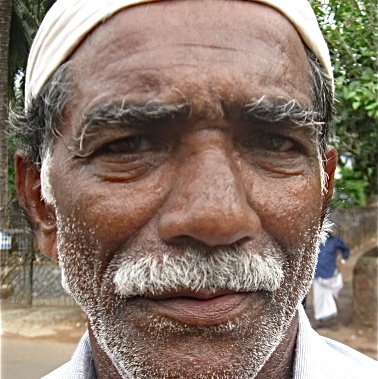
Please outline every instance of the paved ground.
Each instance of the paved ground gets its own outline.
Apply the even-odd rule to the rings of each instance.
[[[1,349],[1,379],[37,379],[69,360],[79,340],[85,329],[85,318],[79,309],[75,307],[37,307],[29,308],[17,307],[3,303],[1,309],[2,322]]]
[[[76,345],[74,342],[60,342],[55,340],[51,340],[19,337],[15,336],[2,337],[1,372],[1,379],[36,379],[48,373],[65,362],[68,361]]]

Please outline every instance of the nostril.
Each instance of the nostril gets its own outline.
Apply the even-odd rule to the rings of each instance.
[[[250,236],[246,236],[241,238],[237,241],[237,243],[235,244],[239,245],[243,245],[248,242],[252,240],[250,239],[254,239]]]
[[[199,240],[189,236],[180,236],[172,239],[169,242],[165,241],[165,243],[169,246],[175,247],[180,249],[180,251],[184,251],[186,249],[191,249],[196,252],[200,253],[205,256],[214,254],[215,251],[221,251],[217,249],[229,249],[233,247],[243,246],[247,244],[252,240],[247,237],[241,239],[233,243],[228,243],[224,244],[220,243],[219,244],[211,245],[205,243]]]
[[[208,244],[204,242],[190,236],[178,236],[171,239],[168,243],[170,245],[176,245],[181,247],[194,249],[194,250],[203,254],[211,254],[214,248],[229,247],[232,245],[243,245],[247,242],[251,240],[250,238],[246,237],[232,243],[221,243],[220,241],[216,244]]]
[[[204,245],[213,247],[238,243],[242,243],[255,238],[260,232],[261,227],[259,217],[248,205],[241,206],[227,213],[221,206],[217,208],[218,212],[214,211],[215,207],[204,206],[199,207],[192,204],[185,209],[173,210],[167,209],[161,214],[158,227],[160,238],[167,243],[178,244],[193,244],[193,240],[199,242]]]
[[[175,236],[169,239],[169,241],[164,241],[169,243],[169,244],[185,246],[189,246],[195,248],[204,248],[205,246],[203,243],[192,237],[188,235],[181,235],[179,236]]]

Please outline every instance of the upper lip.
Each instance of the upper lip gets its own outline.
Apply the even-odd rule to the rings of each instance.
[[[196,300],[207,300],[226,295],[230,295],[244,292],[242,291],[239,292],[234,290],[220,289],[215,291],[201,290],[196,291],[189,289],[179,289],[174,291],[163,292],[156,294],[147,293],[144,297],[153,300],[165,300],[184,297],[189,298]]]

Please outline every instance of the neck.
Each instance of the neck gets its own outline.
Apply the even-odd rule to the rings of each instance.
[[[258,374],[255,379],[291,379],[293,376],[293,372],[295,353],[296,342],[299,322],[298,319],[298,314],[297,312],[289,328],[286,333],[284,338],[272,354],[267,362]]]
[[[88,328],[91,347],[92,349],[94,362],[96,370],[96,377],[99,379],[122,379],[117,370],[114,366],[110,359],[107,355],[101,348],[98,343],[93,333],[89,324],[88,323]]]

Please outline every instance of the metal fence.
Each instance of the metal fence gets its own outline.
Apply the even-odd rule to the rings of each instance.
[[[10,302],[26,305],[73,305],[74,302],[70,296],[66,294],[61,285],[60,270],[57,263],[39,253],[36,247],[33,234],[29,228],[23,229],[0,229],[0,297]]]

